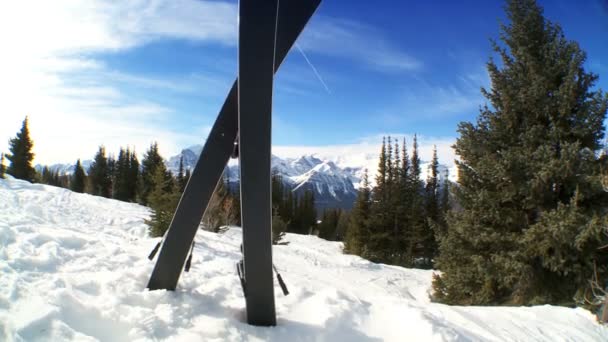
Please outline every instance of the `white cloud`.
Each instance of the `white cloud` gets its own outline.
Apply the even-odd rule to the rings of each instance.
[[[0,127],[0,151],[8,151],[8,138],[15,135],[25,115],[29,115],[37,163],[72,162],[75,158],[91,156],[99,144],[105,144],[108,150],[116,151],[121,144],[129,144],[141,152],[154,140],[159,141],[161,149],[167,156],[193,140],[201,141],[203,136],[194,134],[208,131],[206,127],[195,128],[193,134],[172,131],[169,124],[174,115],[172,109],[155,102],[127,96],[116,83],[128,83],[137,87],[163,88],[172,91],[194,91],[188,82],[149,78],[121,73],[110,69],[94,57],[96,52],[124,50],[145,44],[151,41],[168,37],[232,45],[236,42],[236,6],[232,3],[188,0],[166,1],[90,1],[65,0],[61,1],[23,1],[0,4],[0,41],[3,45],[0,67],[0,93],[3,99],[0,108],[3,123]],[[208,83],[210,78],[192,74],[191,83]]]
[[[356,142],[348,144],[323,145],[319,146],[273,146],[273,153],[281,157],[294,158],[308,154],[314,154],[321,158],[324,158],[335,161],[343,167],[358,167],[365,165],[372,173],[377,167],[377,163],[383,136],[390,136],[394,139],[398,139],[400,146],[405,137],[408,148],[408,152],[411,157],[413,137],[413,134],[386,133],[388,134],[380,134],[364,138]],[[437,137],[418,135],[419,155],[423,161],[431,161],[433,152],[433,146],[437,147],[438,158],[441,163],[448,166],[452,166],[456,157],[454,151],[451,146],[455,143],[455,138],[449,137]]]
[[[221,97],[222,82],[207,74],[192,74],[185,80],[152,78],[113,70],[97,57],[100,52],[108,53],[134,48],[158,40],[169,38],[232,46],[236,45],[237,25],[237,7],[235,2],[189,0],[115,1],[91,0],[87,1],[73,0],[40,1],[26,0],[3,3],[0,7],[0,41],[2,48],[0,63],[0,111],[3,123],[0,127],[0,151],[7,152],[9,138],[15,135],[25,115],[29,115],[32,134],[35,142],[36,163],[72,162],[75,158],[86,158],[92,155],[101,143],[110,151],[116,151],[121,144],[128,144],[142,153],[152,141],[159,141],[162,153],[170,156],[192,142],[201,142],[208,131],[208,122],[193,123],[189,135],[171,128],[176,115],[173,109],[154,99],[141,99],[125,93],[122,85],[126,84],[139,89],[161,89],[174,92],[208,92],[209,96]],[[307,28],[310,34],[302,40],[303,47],[317,53],[355,60],[380,69],[412,70],[420,67],[420,63],[389,42],[380,32],[368,26],[350,21],[322,17]],[[207,88],[201,89],[200,84],[206,84]]]
[[[418,70],[423,66],[422,62],[416,59],[401,49],[389,40],[378,29],[355,21],[321,16],[317,16],[312,19],[311,23],[306,29],[299,40],[300,45],[308,51],[343,58],[354,59],[376,69],[389,72]]]

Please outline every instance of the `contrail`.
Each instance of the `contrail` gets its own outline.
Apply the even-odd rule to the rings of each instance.
[[[302,49],[296,41],[295,45],[302,55],[317,77],[328,93],[329,94],[331,95],[331,92],[329,88],[317,70],[314,66],[310,61]]]

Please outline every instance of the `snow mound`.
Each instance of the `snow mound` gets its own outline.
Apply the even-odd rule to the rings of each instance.
[[[240,228],[233,228],[221,235],[198,231],[191,271],[182,275],[176,292],[144,290],[153,267],[146,257],[158,240],[146,237],[145,219],[150,215],[146,207],[72,192],[59,188],[10,179],[0,181],[0,341],[136,341],[159,340],[184,341],[240,341],[244,340],[301,341],[513,341],[534,340],[557,341],[608,341],[608,329],[596,323],[592,314],[584,310],[549,306],[529,307],[453,307],[431,303],[428,298],[432,272],[371,263],[360,258],[341,254],[341,244],[308,236],[286,235],[290,245],[274,247],[274,258],[292,293],[285,298],[276,287],[278,326],[271,328],[253,327],[244,323],[244,299],[233,266],[239,258]]]

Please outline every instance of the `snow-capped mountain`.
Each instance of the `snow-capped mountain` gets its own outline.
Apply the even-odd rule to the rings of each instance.
[[[367,153],[356,156],[324,156],[312,153],[293,158],[272,155],[271,166],[282,178],[285,184],[295,192],[300,194],[307,190],[313,191],[315,195],[315,203],[319,209],[333,207],[350,209],[356,198],[357,192],[363,177],[364,169],[368,170],[370,182],[373,186],[379,156]],[[202,150],[202,146],[195,145],[184,149],[177,155],[170,158],[166,164],[168,169],[174,173],[178,172],[180,159],[183,155],[184,169],[193,169]],[[230,183],[237,184],[239,180],[238,162],[232,159],[226,169],[226,175]],[[441,182],[447,175],[453,182],[455,179],[455,172],[444,165],[439,165],[439,175]],[[425,180],[430,170],[431,163],[421,163],[421,178]]]
[[[57,163],[59,164],[54,164],[47,166],[51,171],[60,173],[58,175],[70,175],[74,173],[75,168],[75,164],[65,164]],[[86,173],[93,162],[93,160],[82,160],[81,164],[85,172]],[[43,172],[42,171],[45,165],[36,164],[34,168],[39,172]]]

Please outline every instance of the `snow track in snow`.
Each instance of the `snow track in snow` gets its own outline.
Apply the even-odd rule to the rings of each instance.
[[[382,341],[531,341],[608,341],[608,329],[597,324],[592,314],[584,310],[548,306],[528,307],[453,307],[431,303],[428,297],[432,272],[371,263],[358,257],[341,254],[341,243],[329,242],[315,237],[287,234],[289,246],[274,246],[274,263],[285,278],[291,294],[285,298],[276,286],[278,325],[272,328],[251,327],[244,322],[244,301],[234,265],[240,256],[241,229],[233,228],[221,235],[200,231],[197,235],[191,271],[182,275],[176,292],[144,290],[153,267],[146,257],[158,240],[146,237],[148,209],[141,206],[72,192],[58,188],[10,179],[0,181],[0,341],[136,341],[159,340],[184,341]]]

